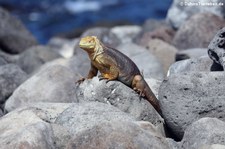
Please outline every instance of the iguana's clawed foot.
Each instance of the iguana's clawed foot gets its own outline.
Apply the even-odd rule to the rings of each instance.
[[[108,79],[104,77],[100,75],[99,77],[98,75],[99,81]]]
[[[142,90],[136,88],[135,86],[133,89],[133,90],[138,93],[140,97],[144,97],[145,96],[143,92],[144,91],[140,91]]]
[[[86,78],[80,78],[79,80],[74,83],[78,84],[81,84],[85,79]]]
[[[111,81],[115,79],[109,79],[104,77],[100,75],[99,77],[98,75],[99,81],[103,80],[107,80],[106,81],[107,84],[110,80]]]

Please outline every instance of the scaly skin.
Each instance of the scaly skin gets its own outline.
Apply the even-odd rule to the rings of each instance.
[[[96,38],[98,37],[92,36],[88,36],[81,39],[79,44],[80,48],[81,48],[87,52],[91,61],[91,68],[88,74],[87,79],[90,79],[97,75],[97,72],[100,71],[101,75],[100,81],[101,79],[105,79],[108,81],[106,82],[113,80],[117,80],[132,88],[142,96],[146,98],[161,115],[161,112],[160,107],[158,101],[148,85],[141,74],[138,68],[132,60],[122,53],[115,49],[114,49],[107,47]],[[81,83],[84,79],[84,77],[77,82]]]

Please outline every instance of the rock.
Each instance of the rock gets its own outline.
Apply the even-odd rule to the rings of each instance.
[[[16,61],[19,57],[19,54],[12,55],[5,52],[1,50],[0,51],[0,58],[2,59],[3,63],[16,63]]]
[[[74,47],[78,44],[79,40],[77,39],[66,39],[57,37],[53,37],[53,39],[52,37],[48,43],[48,46],[55,50],[58,53],[63,57],[66,58],[71,58],[73,56],[74,52]]]
[[[225,1],[221,0],[212,0],[214,1],[208,0],[201,0],[197,1],[195,0],[183,1],[177,0],[173,0],[173,2],[171,6],[168,11],[166,20],[175,28],[180,28],[181,25],[193,15],[202,12],[209,12],[221,17],[225,17],[224,13],[225,9],[224,5],[223,2]],[[218,5],[203,5],[209,3],[215,3]],[[199,2],[201,5],[202,6],[199,6]],[[219,5],[219,4],[223,4],[223,5]],[[197,7],[196,5],[197,3]]]
[[[185,132],[184,137],[181,142],[181,148],[186,149],[214,149],[212,148],[220,149],[224,148],[225,142],[225,122],[222,121],[215,118],[203,118],[195,122],[188,127]],[[206,144],[208,145],[212,145],[211,148],[206,148]],[[222,144],[220,145],[215,145],[217,144]]]
[[[100,41],[101,41],[105,44],[111,47],[115,47],[119,45],[121,42],[114,33],[111,32],[109,28],[103,27],[94,27],[96,28],[91,28],[84,32],[81,36],[81,37],[90,36],[97,36]]]
[[[75,81],[75,77],[73,73],[71,71],[64,67],[59,65],[55,65],[55,66],[50,67],[41,70],[30,78],[16,89],[10,98],[6,101],[5,106],[6,111],[11,111],[16,108],[20,106],[25,105],[28,103],[45,102],[76,102],[77,100],[75,94],[75,87],[76,89]]]
[[[75,78],[75,82],[81,78],[84,77],[86,77],[90,69],[90,61],[88,57],[85,59],[84,60],[85,55],[82,59],[82,55],[80,55],[80,57],[76,55],[68,59],[61,58],[54,60],[50,62],[48,62],[41,67],[40,70],[47,68],[47,67],[60,65],[65,67],[69,69],[74,74]]]
[[[41,66],[46,63],[46,62],[51,61],[57,58],[58,58],[62,57],[52,49],[48,47],[42,46],[35,46],[28,49],[19,55],[19,56],[15,62],[17,64],[27,73],[29,74],[36,70]]]
[[[5,51],[5,52],[14,54],[19,53],[20,53],[30,47],[37,44],[37,42],[33,35],[25,28],[21,21],[10,15],[5,9],[1,8],[0,9],[0,46],[1,44],[0,48]]]
[[[72,149],[77,148],[75,149],[92,148],[92,149],[107,148],[120,149],[127,148],[131,149],[152,148],[169,149],[169,145],[164,137],[163,137],[157,133],[141,128],[135,123],[128,122],[114,121],[113,123],[109,122],[102,123],[98,124],[94,127],[80,133],[76,134],[73,138],[68,144],[67,149]]]
[[[19,65],[26,73],[30,74],[39,68],[45,63],[61,57],[57,52],[49,47],[45,46],[34,46],[26,50],[19,54],[15,55],[8,54],[4,52],[0,51],[0,57],[1,57],[8,63],[13,63]]]
[[[181,139],[185,130],[190,124],[199,119],[203,117],[215,117],[225,121],[224,112],[225,108],[225,102],[224,100],[225,96],[224,87],[225,81],[224,77],[225,77],[223,72],[190,72],[182,74],[175,74],[170,76],[165,80],[163,82],[160,87],[159,92],[159,100],[162,111],[162,114],[165,120],[168,127],[177,137]]]
[[[113,124],[113,121],[127,121],[132,122],[136,120],[131,116],[110,105],[105,104],[97,102],[93,102],[87,103],[83,102],[85,103],[74,104],[70,104],[70,106],[64,110],[61,114],[58,115],[52,126],[55,134],[56,146],[59,148],[67,148],[64,146],[67,146],[68,142],[76,135],[83,132],[84,131],[91,129],[97,125],[98,125],[105,122],[109,122]]]
[[[213,14],[207,13],[198,13],[200,14],[193,15],[190,19],[183,23],[183,24],[179,29],[176,34],[173,40],[173,44],[180,50],[194,48],[207,48],[211,40],[219,29],[223,27],[225,22],[223,19]]]
[[[128,26],[119,26],[113,27],[110,31],[117,36],[119,40],[120,40],[122,44],[125,43],[131,43],[135,38],[141,31],[141,27],[136,25],[132,25]]]
[[[205,48],[192,48],[194,49],[190,49],[179,51],[176,53],[176,61],[178,61],[188,59],[198,58],[204,56],[208,55],[207,54],[207,49]]]
[[[156,57],[144,48],[135,44],[131,43],[125,43],[127,44],[122,44],[115,49],[117,49],[126,55],[132,60],[134,61],[134,62],[138,67],[141,72],[143,72],[144,76],[144,77],[149,78],[154,78],[160,80],[164,77],[163,68],[162,70],[162,65]]]
[[[100,123],[108,122],[112,122],[117,120],[130,121],[130,122],[135,120],[134,118],[114,107],[113,106],[97,102],[88,102],[90,103],[86,103],[74,104],[72,105],[66,109],[59,115],[54,123],[62,126],[67,129],[68,132],[70,132],[71,136],[79,133],[83,131],[91,128]]]
[[[5,64],[7,65],[0,66],[0,102],[1,104],[5,102],[8,97],[12,94],[15,89],[27,79],[27,74],[23,71],[16,65],[12,64]]]
[[[155,95],[157,97],[158,97],[158,93],[160,85],[161,85],[162,81],[154,79],[155,78],[145,78],[145,80]]]
[[[223,29],[219,30],[215,36],[210,43],[208,47],[208,53],[210,58],[216,63],[223,67],[223,70],[225,70],[225,26]]]
[[[204,145],[198,149],[225,149],[225,145],[215,144],[211,145]]]
[[[136,118],[138,120],[143,120],[148,121],[157,126],[161,127],[163,122],[163,120],[148,101],[143,99],[140,99],[139,95],[133,90],[125,85],[118,81],[111,81],[106,84],[106,81],[101,81],[96,77],[91,80],[87,80],[82,83],[77,89],[76,91],[78,100],[81,101],[94,101],[106,103],[114,106],[120,109],[120,110],[130,114]],[[154,89],[153,91],[154,91],[158,89]]]
[[[147,46],[150,41],[154,39],[159,39],[170,44],[172,43],[173,38],[175,34],[175,31],[170,27],[158,27],[158,28],[152,31],[148,32],[143,32],[139,38],[141,39],[136,40],[138,44],[142,45],[143,46]]]
[[[149,42],[147,46],[147,49],[154,55],[156,56],[163,66],[164,72],[165,73],[167,72],[171,64],[175,62],[175,55],[177,51],[177,49],[173,46],[161,40],[157,39],[154,39],[150,41]],[[166,55],[164,54],[167,53]]]
[[[38,148],[47,149],[51,149],[55,148],[54,146],[53,133],[52,129],[49,123],[46,122],[41,119],[30,109],[31,110],[25,109],[19,109],[10,113],[9,113],[0,119],[0,138],[1,148],[8,149],[16,148],[14,149],[25,148],[34,149]]]
[[[4,58],[0,57],[0,66],[7,64],[7,63]]]
[[[109,136],[116,133],[115,138],[102,136],[109,141],[100,141],[103,143],[116,144],[114,139],[118,139],[127,144],[132,140],[134,140],[132,143],[136,146],[140,146],[150,145],[154,147],[166,148],[170,147],[173,142],[165,138],[163,134],[151,123],[142,121],[137,121],[133,116],[129,115],[110,105],[97,102],[84,102],[80,103],[30,103],[23,107],[17,108],[0,119],[0,138],[1,147],[4,148],[44,148],[63,148],[70,147],[73,143],[77,143],[75,139],[83,138],[84,135],[89,136],[86,132],[94,131],[98,128],[105,128],[102,130],[106,130],[111,133],[106,135]],[[100,132],[91,137],[99,138]],[[94,141],[90,145],[96,145]],[[100,144],[95,148],[101,148]],[[128,143],[126,140],[129,138]],[[156,140],[159,143],[155,143]],[[86,142],[79,142],[82,143]]]
[[[212,65],[213,65],[213,61],[207,56],[201,56],[203,57],[190,59],[179,61],[171,65],[168,71],[167,76],[167,77],[178,74],[183,74],[191,72],[209,72],[213,69],[214,69]]]
[[[15,115],[15,113],[25,113],[29,113],[29,115],[28,117],[19,117],[18,119],[13,119],[9,122],[12,123],[20,123],[21,121],[25,123],[26,124],[33,123],[34,119],[27,119],[30,118],[30,114],[33,117],[37,118],[35,119],[40,119],[40,121],[39,123],[43,122],[49,125],[50,125],[50,130],[43,130],[42,134],[43,133],[47,133],[44,131],[53,131],[51,134],[51,140],[55,141],[54,142],[54,147],[52,148],[65,148],[66,145],[71,137],[69,133],[65,128],[59,125],[55,124],[55,122],[59,115],[65,111],[68,108],[74,105],[73,103],[29,103],[27,106],[17,109],[8,114]],[[18,127],[17,130],[22,131],[24,130],[22,129],[28,129],[26,125],[25,128]],[[36,137],[36,133],[32,134],[28,137]],[[37,144],[41,146],[44,143],[41,141]],[[14,130],[12,129],[10,128],[10,130]],[[19,129],[21,128],[22,130]],[[1,124],[1,120],[0,122]]]
[[[142,27],[143,31],[142,29],[142,33],[147,32],[151,32],[157,29],[162,27],[162,28],[166,27],[165,28],[170,26],[170,24],[166,21],[163,19],[164,20],[160,20],[156,19],[158,20],[154,19],[147,19],[144,23]]]

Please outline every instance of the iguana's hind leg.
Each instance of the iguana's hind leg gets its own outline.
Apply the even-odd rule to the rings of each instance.
[[[133,77],[132,86],[133,90],[134,90],[138,93],[139,93],[140,96],[143,96],[144,86],[143,77],[140,75],[135,75],[134,79]]]
[[[132,88],[142,96],[144,96],[151,104],[161,115],[161,112],[159,104],[157,99],[152,91],[144,79],[141,75],[135,75],[132,82]]]

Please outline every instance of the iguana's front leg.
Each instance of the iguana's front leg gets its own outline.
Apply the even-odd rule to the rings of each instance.
[[[100,77],[99,80],[107,79],[105,80],[107,80],[106,83],[110,82],[108,81],[116,80],[117,79],[119,75],[119,71],[117,67],[115,66],[110,66],[109,71],[105,72],[102,72]]]
[[[86,79],[92,79],[93,77],[97,75],[98,71],[98,70],[91,62],[91,67],[89,71],[88,75]],[[78,84],[82,83],[85,79],[84,77],[80,79],[76,82],[78,83],[80,83]]]

